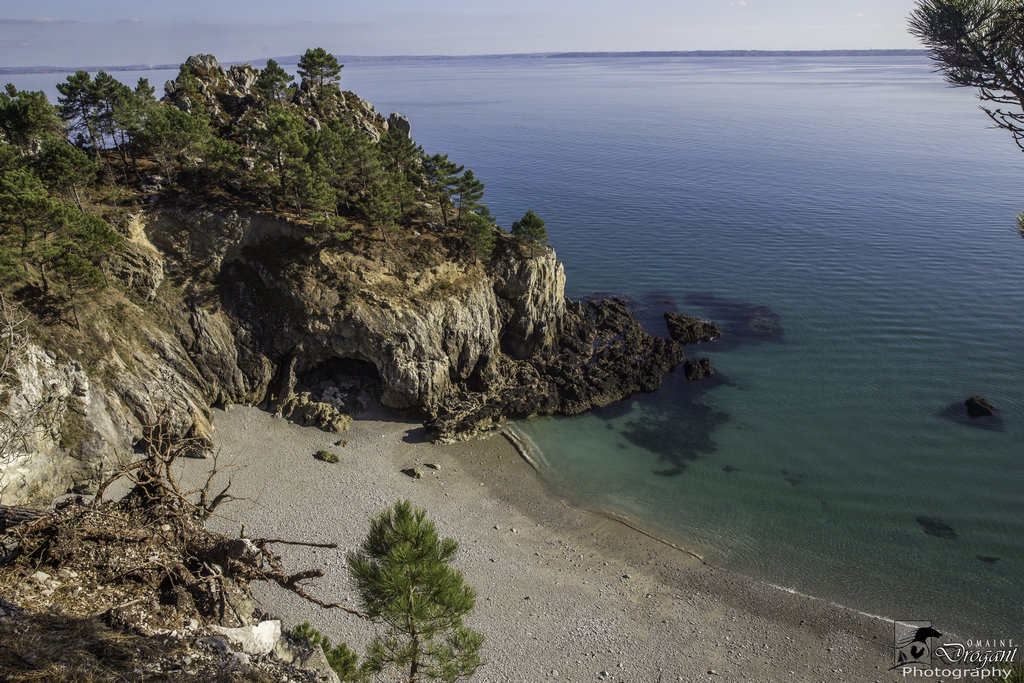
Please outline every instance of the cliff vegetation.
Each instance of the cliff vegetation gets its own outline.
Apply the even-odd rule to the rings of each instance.
[[[197,456],[211,447],[211,406],[259,405],[297,422],[337,432],[372,405],[422,417],[432,439],[451,442],[492,428],[504,419],[556,413],[575,414],[654,388],[684,356],[677,342],[647,335],[620,300],[571,301],[564,297],[565,272],[548,245],[543,221],[529,210],[509,234],[497,225],[483,202],[484,182],[443,154],[428,154],[413,141],[410,121],[397,113],[386,117],[340,84],[341,65],[320,49],[307,51],[296,80],[271,60],[262,71],[245,64],[224,68],[210,54],[189,57],[159,98],[145,78],[130,88],[105,73],[68,75],[55,106],[41,93],[8,89],[0,97],[0,275],[3,279],[3,415],[0,419],[0,502],[45,501],[63,492],[90,493],[117,460],[146,447],[146,429],[155,425],[196,445]]]

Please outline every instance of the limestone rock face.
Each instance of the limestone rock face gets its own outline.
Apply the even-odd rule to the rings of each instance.
[[[20,372],[24,397],[59,396],[75,409],[50,431],[41,434],[3,476],[10,484],[4,502],[77,490],[85,493],[159,421],[173,436],[194,438],[200,450],[212,445],[211,405],[262,404],[289,419],[331,431],[344,431],[353,415],[377,402],[397,412],[423,416],[432,439],[452,442],[495,427],[504,419],[559,413],[576,414],[659,386],[664,375],[684,359],[678,342],[648,336],[620,300],[577,302],[564,298],[565,272],[552,250],[525,255],[510,238],[503,238],[488,264],[446,256],[445,236],[430,236],[433,251],[424,254],[410,235],[409,252],[309,246],[301,229],[282,218],[253,213],[164,208],[137,215],[125,227],[129,248],[122,262],[111,264],[111,274],[148,301],[145,307],[127,302],[107,326],[90,332],[107,340],[103,357],[91,360],[88,375],[81,364],[59,363],[39,349]]]
[[[0,436],[5,444],[4,457],[0,459],[0,498],[6,504],[16,504],[34,500],[46,500],[66,491],[86,492],[118,454],[131,454],[132,442],[120,427],[116,415],[111,415],[104,391],[91,382],[78,361],[61,361],[32,343],[13,361],[10,389],[4,400],[4,419],[0,425]]]
[[[552,349],[559,327],[565,316],[565,277],[563,265],[556,258],[552,250],[533,258],[523,260],[510,255],[501,259],[495,268],[494,289],[500,300],[508,304],[510,313],[501,335],[501,347],[503,352],[519,360],[532,357],[538,353],[547,353]]]
[[[392,112],[388,119],[388,130],[395,130],[399,131],[411,139],[411,125],[408,118],[396,112]]]

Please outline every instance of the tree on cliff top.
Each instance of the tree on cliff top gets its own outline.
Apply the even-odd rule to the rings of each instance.
[[[280,67],[276,61],[272,59],[268,59],[265,68],[260,72],[255,85],[256,89],[262,93],[266,98],[276,101],[285,95],[289,84],[294,81],[294,76],[289,74]]]
[[[398,668],[409,683],[438,680],[450,683],[471,677],[482,664],[480,652],[484,639],[483,635],[463,625],[463,618],[471,612],[475,603],[476,591],[464,583],[462,573],[450,566],[459,545],[454,539],[438,537],[434,523],[426,519],[426,512],[404,501],[381,513],[371,521],[370,531],[357,552],[348,554],[347,563],[355,582],[364,613],[371,619],[384,625],[385,632],[370,643],[362,666],[365,673],[375,675],[392,667]]]
[[[343,65],[339,64],[336,58],[321,47],[313,49],[308,49],[300,59],[298,63],[298,73],[304,79],[317,86],[317,90],[323,90],[325,85],[336,85],[339,79],[339,75]]]
[[[437,201],[442,212],[443,225],[448,226],[448,210],[452,202],[452,196],[457,192],[459,176],[464,170],[464,166],[457,165],[448,159],[448,155],[436,154],[422,157],[423,178],[427,193],[433,196]]]
[[[61,132],[61,123],[54,109],[43,92],[19,91],[9,82],[4,92],[0,92],[0,132],[9,144],[14,145],[22,149],[28,148],[33,141]]]
[[[535,247],[543,247],[548,245],[548,240],[545,227],[545,223],[532,209],[527,211],[523,218],[513,223],[511,233],[525,242],[530,245],[532,258]]]

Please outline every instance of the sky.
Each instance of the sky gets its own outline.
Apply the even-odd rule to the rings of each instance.
[[[93,0],[4,0],[0,5],[0,66],[69,66],[179,63],[192,53],[213,53],[224,63],[298,54],[318,45],[340,55],[456,55],[588,51],[899,49],[920,47],[905,28],[915,0],[362,0]]]

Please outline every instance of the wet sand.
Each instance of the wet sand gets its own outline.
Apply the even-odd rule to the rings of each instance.
[[[345,568],[345,552],[359,546],[372,516],[402,498],[426,509],[442,534],[460,541],[457,565],[478,592],[477,606],[468,623],[485,634],[485,665],[473,680],[482,682],[593,681],[641,682],[674,681],[846,681],[865,682],[902,680],[902,675],[887,671],[892,661],[892,623],[824,601],[791,593],[707,564],[610,516],[573,506],[550,492],[533,469],[502,435],[446,446],[425,443],[421,425],[382,414],[363,416],[343,435],[293,425],[254,408],[235,407],[214,417],[221,464],[234,463],[232,493],[245,499],[226,503],[209,525],[235,535],[244,522],[248,536],[338,543],[338,550],[278,546],[291,571],[320,566],[327,574],[309,585],[321,599],[356,605]],[[288,627],[306,619],[333,639],[361,651],[372,634],[372,625],[337,610],[323,610],[276,586],[256,585],[253,590],[261,607]],[[340,455],[339,464],[322,463],[311,456],[322,448]],[[400,472],[415,465],[424,475],[417,481]],[[209,461],[193,461],[190,468],[205,468]]]

